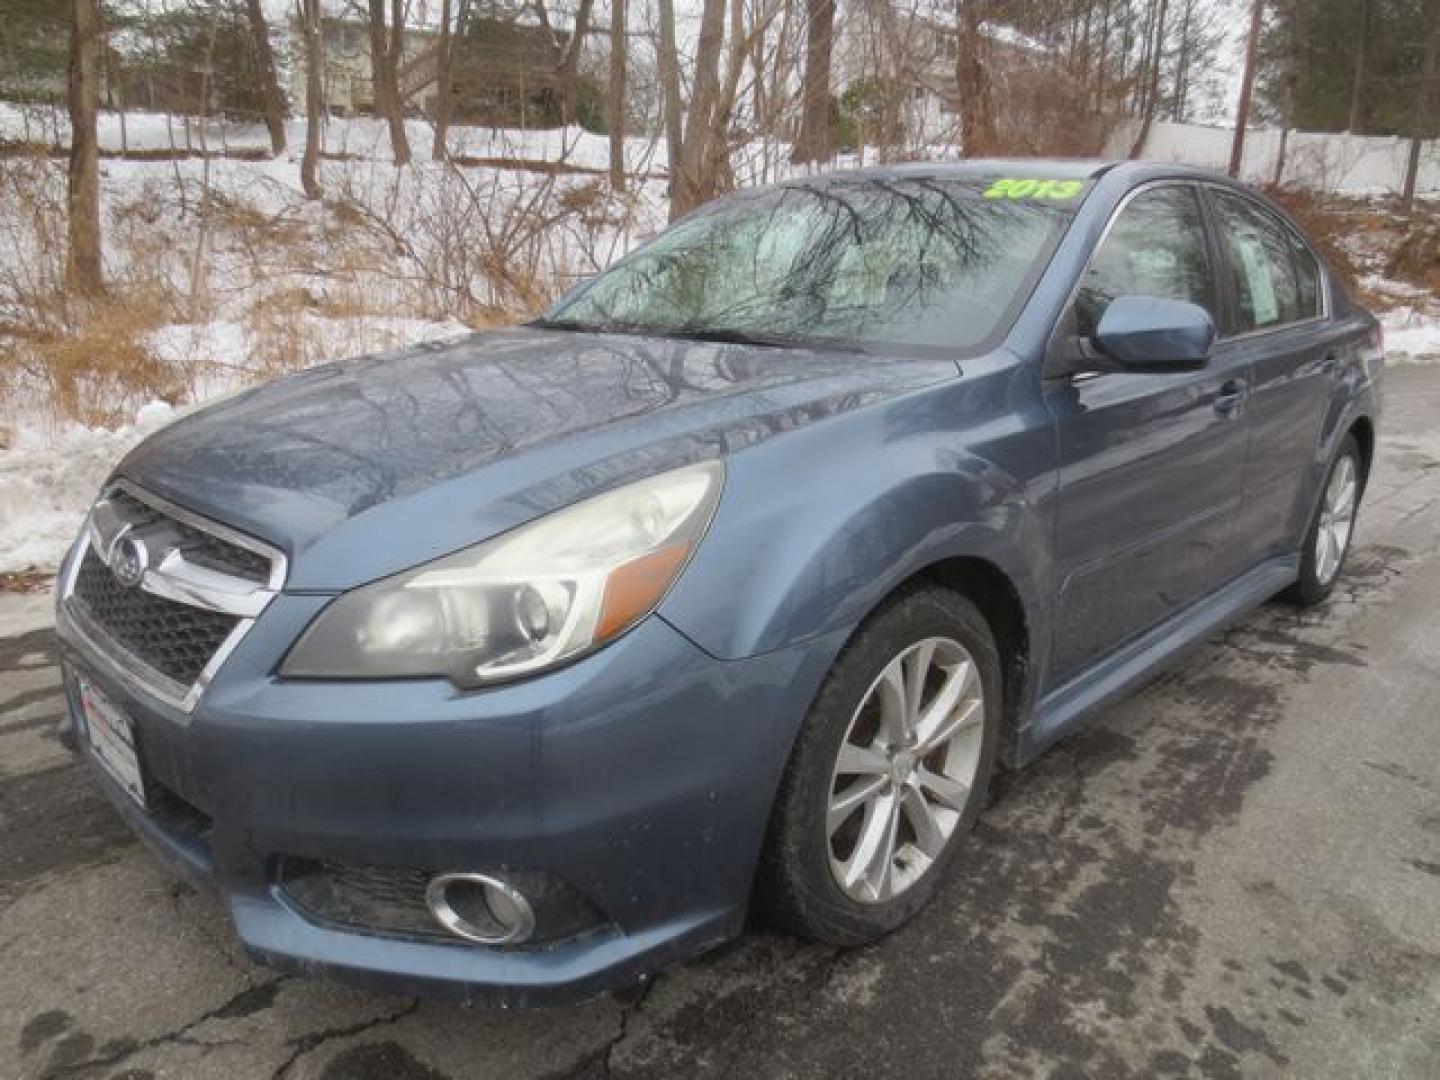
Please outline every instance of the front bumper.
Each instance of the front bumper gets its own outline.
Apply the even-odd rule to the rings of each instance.
[[[196,709],[187,715],[138,693],[59,623],[73,713],[78,715],[74,679],[82,675],[129,714],[148,781],[166,798],[143,809],[111,781],[79,740],[99,784],[132,826],[191,880],[220,894],[245,947],[260,960],[288,969],[326,972],[374,985],[499,1005],[566,1003],[621,987],[736,934],[743,925],[753,873],[774,793],[798,724],[841,642],[832,638],[742,661],[715,661],[657,616],[649,618],[615,644],[563,670],[526,682],[465,694],[442,680],[364,683],[283,682],[272,676],[285,649],[328,598],[282,594],[219,671]],[[528,948],[491,948],[460,941],[371,932],[317,921],[288,901],[277,868],[288,858],[438,871],[538,871],[562,880],[603,918],[583,934]]]

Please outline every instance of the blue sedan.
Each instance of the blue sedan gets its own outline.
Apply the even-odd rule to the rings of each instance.
[[[1323,602],[1341,572],[1374,454],[1383,358],[1379,331],[1287,216],[1258,194],[1205,171],[1131,163],[980,162],[899,167],[800,179],[711,203],[572,292],[534,324],[311,369],[231,398],[161,429],[124,459],[104,486],[58,580],[72,740],[121,814],[188,877],[218,891],[248,952],[276,965],[507,1006],[573,1000],[626,985],[738,934],[752,910],[808,938],[850,946],[875,940],[913,918],[948,873],[965,873],[967,838],[998,766],[1018,767],[1224,622],[1281,592],[1301,605]]]

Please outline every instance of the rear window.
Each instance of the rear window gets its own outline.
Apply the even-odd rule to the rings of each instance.
[[[1237,332],[1266,329],[1314,318],[1322,314],[1319,267],[1315,257],[1289,226],[1251,200],[1217,190],[1213,195],[1222,239],[1235,284]]]
[[[1006,183],[1000,178],[909,176],[835,178],[798,183],[725,200],[678,224],[559,304],[546,318],[591,328],[666,333],[742,332],[795,341],[960,348],[975,347],[1006,327],[1085,192],[1080,181]]]

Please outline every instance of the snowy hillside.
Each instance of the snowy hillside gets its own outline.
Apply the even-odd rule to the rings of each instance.
[[[0,571],[53,570],[110,467],[130,445],[185,409],[235,389],[315,363],[445,337],[535,314],[559,291],[604,266],[663,225],[666,215],[663,145],[637,138],[627,145],[628,193],[617,197],[604,178],[609,149],[604,139],[575,128],[544,132],[455,128],[450,164],[422,160],[396,171],[380,124],[369,120],[333,120],[327,125],[323,204],[304,200],[294,157],[271,160],[254,154],[267,145],[263,128],[215,124],[203,132],[203,145],[228,156],[206,158],[185,153],[202,145],[200,129],[162,116],[130,115],[123,136],[125,147],[156,152],[154,160],[105,158],[101,165],[109,307],[78,339],[43,299],[62,275],[64,162],[49,149],[65,144],[64,120],[55,112],[0,105],[0,141],[40,148],[0,161],[0,331],[0,454]],[[1386,316],[1388,348],[1397,363],[1440,359],[1440,311],[1431,295],[1377,274],[1364,285],[1392,309]],[[742,183],[784,176],[784,148],[756,145],[736,167]],[[102,146],[116,152],[123,142],[119,118],[108,113],[101,120]],[[429,129],[417,122],[411,139],[428,150]]]

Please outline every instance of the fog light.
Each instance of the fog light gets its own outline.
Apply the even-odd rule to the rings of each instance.
[[[512,884],[500,879],[479,873],[445,873],[432,878],[426,887],[425,898],[432,915],[448,931],[467,940],[489,945],[516,944],[527,940],[534,932],[535,918],[530,903]]]

